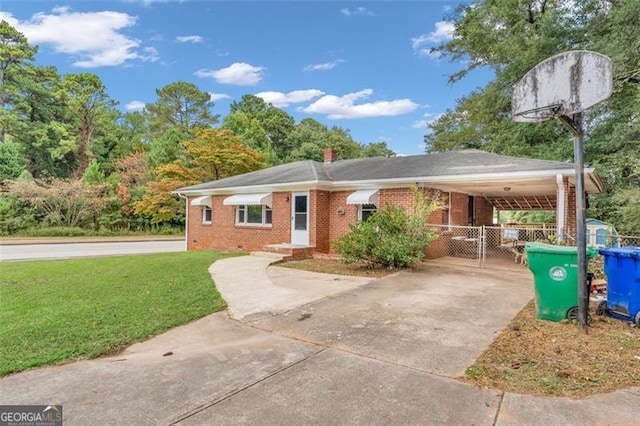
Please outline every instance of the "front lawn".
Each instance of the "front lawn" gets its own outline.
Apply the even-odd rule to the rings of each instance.
[[[128,345],[225,308],[225,303],[216,290],[207,269],[215,261],[231,255],[207,251],[188,252],[70,260],[56,260],[4,263],[0,264],[0,375],[71,359],[92,358],[119,351]]]

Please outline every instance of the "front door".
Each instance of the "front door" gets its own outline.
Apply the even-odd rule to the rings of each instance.
[[[293,193],[292,195],[292,214],[291,237],[291,244],[300,245],[309,246],[309,192]]]

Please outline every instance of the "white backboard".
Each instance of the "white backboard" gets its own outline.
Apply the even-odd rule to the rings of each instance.
[[[541,62],[528,72],[513,88],[512,101],[512,119],[517,122],[539,122],[563,115],[569,116],[582,111],[610,97],[613,87],[613,68],[611,60],[606,56],[595,52],[583,50],[575,50],[555,55]]]

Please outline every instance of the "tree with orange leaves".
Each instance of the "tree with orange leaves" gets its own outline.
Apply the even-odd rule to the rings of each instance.
[[[135,206],[136,214],[143,214],[151,218],[152,223],[176,221],[182,221],[184,214],[184,204],[173,195],[172,191],[181,187],[224,178],[260,169],[266,166],[264,154],[243,144],[241,140],[231,130],[206,128],[198,131],[195,138],[182,143],[185,153],[184,159],[180,159],[156,168],[154,172],[158,180],[148,183],[146,194]]]

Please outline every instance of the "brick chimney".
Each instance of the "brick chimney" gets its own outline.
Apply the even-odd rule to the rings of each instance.
[[[324,150],[324,162],[325,164],[329,164],[337,160],[338,153],[332,148],[328,148]]]

